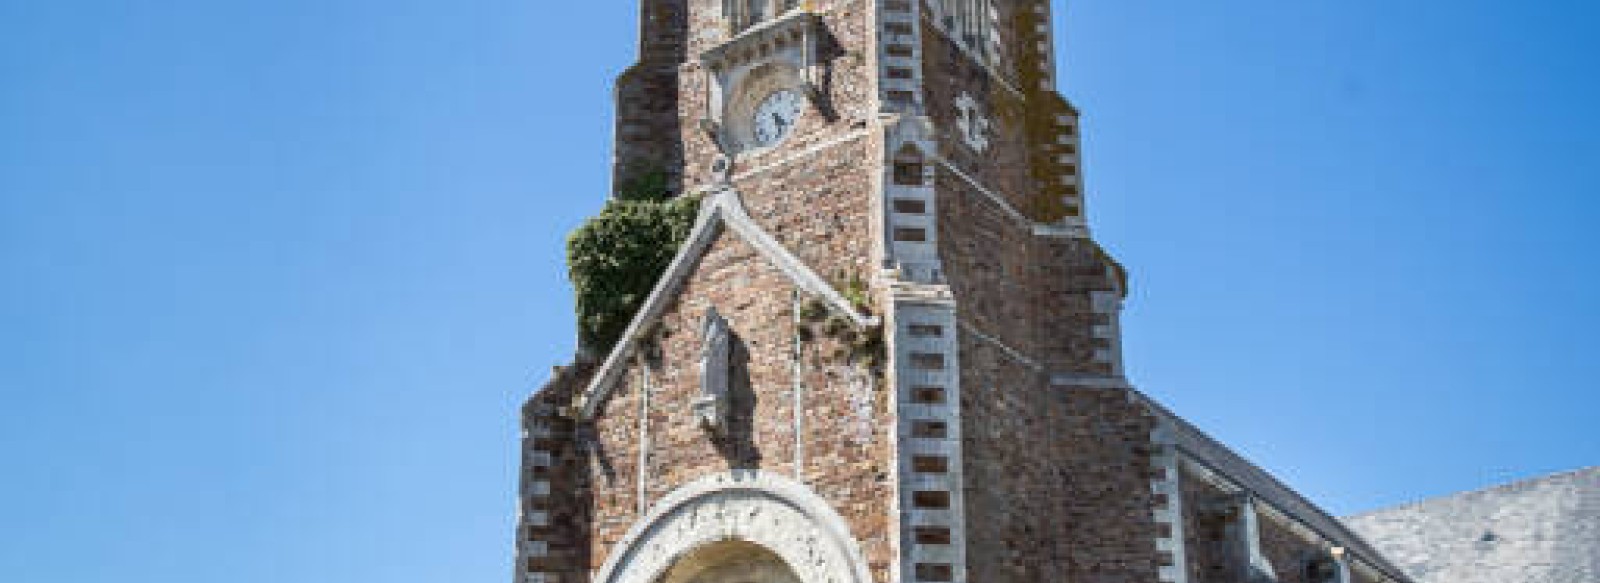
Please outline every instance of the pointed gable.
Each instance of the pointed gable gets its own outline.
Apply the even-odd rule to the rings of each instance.
[[[735,236],[746,242],[799,289],[819,299],[834,312],[845,317],[858,328],[878,325],[877,319],[859,313],[847,298],[785,248],[749,217],[736,190],[724,188],[706,195],[699,218],[687,241],[638,312],[618,343],[603,362],[581,400],[583,417],[592,417],[626,368],[626,362],[652,325],[659,320],[688,282],[696,267],[721,235]]]

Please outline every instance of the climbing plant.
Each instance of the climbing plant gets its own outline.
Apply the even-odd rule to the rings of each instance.
[[[672,197],[664,173],[647,173],[619,187],[617,196],[606,204],[601,213],[578,228],[567,238],[569,276],[576,292],[576,312],[581,346],[597,354],[607,354],[616,344],[687,238],[694,225],[699,210],[699,199],[695,197]]]

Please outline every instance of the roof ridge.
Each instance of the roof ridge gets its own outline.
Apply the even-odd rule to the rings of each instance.
[[[1447,494],[1432,496],[1396,505],[1366,511],[1341,518],[1341,520],[1348,521],[1422,506],[1446,500],[1458,499],[1523,489],[1538,484],[1593,473],[1600,475],[1600,465],[1596,465],[1538,476],[1523,478],[1510,482]]]

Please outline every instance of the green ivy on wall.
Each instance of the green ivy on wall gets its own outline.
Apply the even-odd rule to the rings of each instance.
[[[659,172],[645,174],[623,185],[614,199],[608,202],[602,212],[574,231],[568,238],[568,259],[569,275],[575,288],[577,317],[581,347],[593,354],[605,355],[614,347],[687,238],[696,221],[700,200],[694,197],[673,197],[668,190],[666,176]]]

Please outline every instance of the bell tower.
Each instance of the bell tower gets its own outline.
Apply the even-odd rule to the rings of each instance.
[[[516,583],[715,583],[749,573],[764,580],[846,583],[1084,582],[1235,583],[1207,577],[1302,560],[1273,555],[1268,535],[1294,532],[1293,556],[1368,556],[1324,514],[1133,389],[1124,378],[1119,321],[1128,275],[1091,236],[1085,217],[1078,111],[1057,91],[1049,0],[640,0],[640,58],[618,78],[613,177],[617,184],[663,175],[673,196],[699,200],[699,220],[616,344],[560,368],[523,409],[523,462],[515,578]],[[1207,520],[1250,516],[1249,530]],[[1209,532],[1229,533],[1221,543],[1191,540]],[[1384,563],[1374,555],[1364,561],[1382,576]]]

